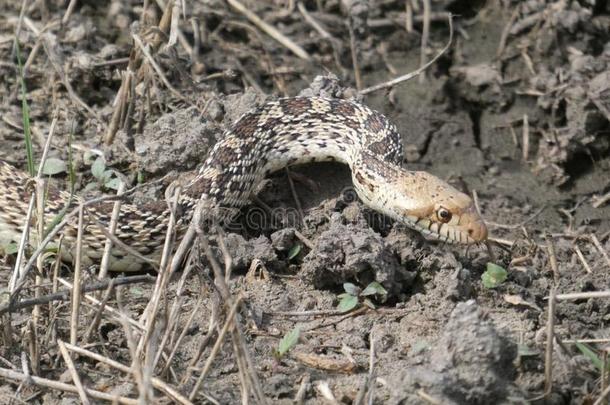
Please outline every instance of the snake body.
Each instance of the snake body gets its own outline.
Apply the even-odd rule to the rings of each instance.
[[[180,202],[178,232],[183,231],[199,201],[204,219],[224,221],[247,204],[265,176],[286,166],[308,162],[337,161],[349,165],[354,186],[359,197],[366,205],[420,232],[430,238],[449,243],[473,244],[487,239],[487,230],[470,197],[427,172],[406,170],[401,167],[402,155],[401,138],[395,126],[383,115],[355,101],[314,97],[296,97],[272,101],[244,115],[231,126],[214,147],[196,175],[184,188]],[[169,215],[165,200],[144,205],[122,204],[115,235],[123,242],[143,256],[157,259],[163,246]],[[5,162],[0,162],[0,240],[18,240],[24,227],[30,191],[27,185],[32,178]],[[83,244],[84,265],[96,263],[101,257],[106,238],[99,225],[108,226],[113,203],[108,201],[88,206],[88,221]],[[46,197],[45,222],[49,220],[65,207],[79,203],[67,193],[50,187]],[[109,269],[115,271],[136,271],[142,268],[142,261],[126,253],[119,247],[113,247]],[[63,260],[73,260],[77,229],[73,220],[64,230]]]

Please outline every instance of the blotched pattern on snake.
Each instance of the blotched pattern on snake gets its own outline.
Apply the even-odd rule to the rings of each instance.
[[[420,232],[428,237],[450,243],[472,244],[486,240],[487,230],[470,197],[429,173],[421,171],[409,171],[402,168],[402,142],[396,128],[381,114],[355,101],[312,97],[297,97],[272,101],[244,115],[229,129],[215,146],[193,180],[184,187],[180,203],[181,218],[178,222],[178,233],[183,232],[198,201],[203,201],[204,215],[213,220],[224,220],[241,207],[247,204],[260,183],[268,174],[290,165],[309,162],[336,161],[349,165],[355,190],[364,204]],[[115,236],[145,257],[158,258],[163,246],[169,215],[167,204],[163,201],[142,205],[122,204]],[[23,229],[31,191],[27,184],[31,177],[7,163],[0,161],[0,241],[18,240]],[[101,259],[106,237],[98,227],[109,223],[113,202],[108,201],[87,207],[89,220],[83,245],[84,265],[96,263]],[[69,193],[50,187],[46,199],[45,221],[49,221],[68,204],[75,205],[80,201],[70,197]],[[142,269],[143,263],[116,246],[112,251],[109,269],[115,271],[133,271]],[[77,230],[75,221],[64,230],[63,259],[69,261],[73,258]]]

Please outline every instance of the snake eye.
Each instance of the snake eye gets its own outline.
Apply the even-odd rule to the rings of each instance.
[[[440,222],[446,223],[450,221],[452,217],[452,214],[446,209],[441,207],[437,210],[436,215]]]

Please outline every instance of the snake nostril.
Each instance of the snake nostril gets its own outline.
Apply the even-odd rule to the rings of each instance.
[[[471,227],[469,230],[468,228],[468,233],[471,237],[472,235],[474,232],[474,231]]]

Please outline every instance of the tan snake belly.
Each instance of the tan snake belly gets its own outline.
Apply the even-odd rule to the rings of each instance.
[[[185,187],[180,204],[182,215],[178,225],[179,232],[184,229],[198,200],[204,202],[203,216],[213,220],[225,219],[250,201],[253,192],[266,175],[287,166],[300,163],[335,160],[349,165],[356,193],[366,205],[421,232],[428,237],[450,243],[473,244],[487,239],[487,230],[470,197],[429,173],[401,168],[402,154],[401,139],[395,127],[381,114],[359,103],[346,100],[311,97],[297,97],[272,101],[241,117],[224,135],[211,152],[195,178]],[[119,239],[144,257],[158,258],[164,241],[169,215],[167,204],[163,201],[142,205],[122,204],[116,234]],[[23,230],[31,191],[26,185],[31,177],[7,163],[0,161],[0,241],[18,240]],[[87,214],[90,220],[86,230],[83,251],[86,265],[98,262],[101,257],[106,238],[99,225],[108,226],[113,203],[106,201],[88,207]],[[50,187],[46,199],[45,222],[49,221],[68,204],[75,205],[79,200],[71,201],[68,193]],[[143,268],[140,260],[115,247],[112,251],[109,269],[115,271],[134,271]],[[72,221],[64,230],[63,259],[72,260],[77,230]]]

